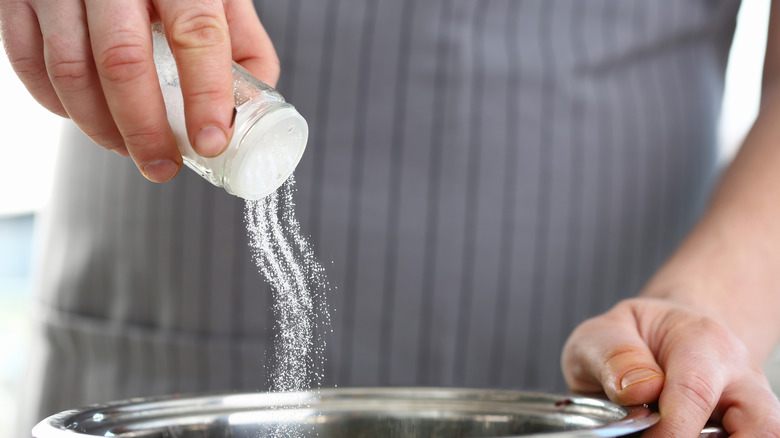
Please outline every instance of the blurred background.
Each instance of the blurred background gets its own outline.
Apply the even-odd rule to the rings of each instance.
[[[30,335],[30,314],[33,285],[32,264],[36,249],[36,218],[48,202],[61,120],[41,108],[28,94],[11,69],[5,56],[0,56],[0,152],[5,164],[0,187],[0,413],[0,437],[10,437],[13,420],[16,416],[16,393],[24,376],[25,364]],[[769,0],[751,0],[743,2],[730,58],[719,137],[721,142],[721,156],[724,161],[731,158],[757,113],[760,93],[761,66],[764,54],[769,5]],[[766,369],[775,386],[775,391],[780,393],[780,354]]]
[[[17,410],[15,397],[25,370],[30,333],[29,311],[32,287],[32,265],[36,216],[46,204],[49,197],[61,118],[46,111],[31,98],[12,70],[3,52],[0,56],[0,155],[3,161],[3,171],[0,175],[0,410],[0,438],[10,437]]]

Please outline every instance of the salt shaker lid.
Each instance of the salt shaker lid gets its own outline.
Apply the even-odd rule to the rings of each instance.
[[[308,140],[308,126],[304,118],[290,104],[283,104],[269,110],[259,117],[244,132],[235,132],[234,135],[241,135],[237,149],[226,172],[225,189],[230,193],[248,200],[256,200],[271,194],[287,180],[301,159]]]

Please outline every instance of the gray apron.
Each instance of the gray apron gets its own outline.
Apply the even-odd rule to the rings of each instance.
[[[553,1],[270,0],[258,2],[258,13],[276,45],[283,67],[278,89],[309,120],[311,137],[297,172],[296,213],[330,279],[329,301],[333,333],[328,336],[325,385],[416,385],[565,390],[559,370],[559,352],[568,334],[580,322],[635,294],[697,219],[716,175],[715,134],[727,56],[738,6],[737,1]],[[206,183],[187,169],[168,184],[147,183],[129,161],[94,146],[71,125],[64,129],[53,198],[44,220],[37,300],[37,340],[31,360],[24,425],[66,408],[134,396],[212,391],[261,390],[268,386],[266,362],[272,345],[271,293],[252,262],[242,217],[243,202]]]

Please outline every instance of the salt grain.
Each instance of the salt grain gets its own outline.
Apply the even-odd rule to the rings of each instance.
[[[324,368],[325,334],[330,321],[330,316],[326,305],[325,294],[330,288],[324,270],[315,257],[308,239],[301,232],[300,225],[294,214],[294,178],[291,177],[277,192],[257,201],[245,201],[245,218],[253,259],[261,273],[271,286],[273,295],[273,310],[275,317],[274,353],[269,367],[270,387],[272,391],[283,392],[305,390],[320,386]],[[294,425],[281,426],[272,436],[296,436],[301,434],[300,428]]]

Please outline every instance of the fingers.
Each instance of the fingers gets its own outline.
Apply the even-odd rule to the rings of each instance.
[[[613,402],[624,405],[658,402],[661,419],[657,424],[644,433],[642,437],[698,437],[708,419],[720,420],[731,435],[739,437],[780,436],[780,404],[760,371],[751,368],[750,356],[744,344],[724,326],[689,309],[659,300],[635,299],[620,303],[607,313],[583,323],[574,331],[564,347],[562,363],[565,377],[572,390],[578,392],[594,392],[601,387]]]
[[[779,405],[762,373],[750,367],[748,350],[733,334],[720,324],[706,318],[688,318],[680,322],[672,322],[659,351],[659,361],[666,371],[666,382],[659,400],[660,422],[647,433],[647,437],[696,437],[710,418],[720,419],[728,431],[735,436],[780,436]],[[668,320],[683,319],[679,314]]]
[[[270,38],[263,27],[258,17],[252,1],[248,0],[225,0],[225,11],[230,33],[230,37],[232,45],[233,59],[262,81],[275,88],[280,72],[279,59]]]
[[[0,0],[0,22],[3,40],[14,69],[33,96],[47,108],[58,114],[71,117],[78,126],[97,143],[131,156],[147,179],[159,182],[172,178],[181,167],[182,159],[168,123],[152,57],[150,21],[159,17],[165,28],[179,71],[188,136],[196,152],[209,158],[224,151],[232,134],[233,107],[230,33],[235,34],[237,59],[271,85],[278,79],[278,59],[268,36],[257,18],[251,0],[153,0],[118,1],[109,0]],[[226,13],[236,28],[229,31]]]
[[[646,435],[650,437],[665,437],[669,436],[690,437],[698,436],[701,430],[711,416],[719,401],[725,385],[725,378],[721,357],[706,342],[679,342],[670,338],[668,353],[660,353],[665,356],[661,360],[666,372],[666,382],[659,400],[659,410],[662,420]],[[702,336],[689,338],[705,340],[707,335],[703,333],[696,333]],[[693,326],[690,330],[701,331]]]
[[[63,117],[68,117],[67,113],[61,104],[48,76],[43,55],[43,41],[37,16],[33,8],[28,2],[19,0],[0,0],[0,32],[11,66],[32,96],[44,107],[50,111]]]
[[[195,151],[202,156],[211,157],[218,155],[226,148],[232,132],[232,117],[234,105],[232,90],[232,77],[230,37],[224,10],[221,0],[173,0],[165,1],[157,0],[156,5],[178,68],[184,105],[187,130],[190,141]]]
[[[182,161],[167,119],[153,60],[149,9],[141,2],[118,2],[102,0],[85,0],[87,19],[93,55],[108,107],[131,156],[142,173],[151,181],[162,182],[171,179],[180,169]]]
[[[100,81],[92,57],[84,7],[81,0],[59,0],[37,10],[44,43],[44,57],[49,78],[59,100],[71,119],[96,143],[110,149],[117,150],[122,153],[124,143],[111,115],[100,85]]]
[[[562,365],[564,376],[572,391],[585,393],[603,391],[614,402],[621,405],[635,405],[654,402],[658,397],[664,385],[664,373],[637,329],[637,325],[631,317],[631,312],[623,309],[624,304],[620,304],[608,314],[587,321],[578,327],[567,342],[563,350]]]
[[[724,427],[736,437],[751,437],[780,436],[780,403],[777,398],[772,392],[763,374],[757,371],[750,370],[741,380],[725,389],[722,399],[722,403],[728,406],[721,421]]]

